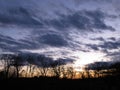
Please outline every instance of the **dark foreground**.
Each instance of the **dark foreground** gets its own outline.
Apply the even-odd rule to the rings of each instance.
[[[107,77],[102,78],[86,79],[78,79],[74,80],[64,79],[59,79],[54,77],[50,78],[46,77],[34,78],[22,78],[16,79],[14,78],[6,80],[0,80],[0,84],[1,88],[2,88],[4,89],[0,89],[1,90],[26,90],[24,89],[28,90],[32,89],[30,90],[120,90],[120,76],[109,76]]]

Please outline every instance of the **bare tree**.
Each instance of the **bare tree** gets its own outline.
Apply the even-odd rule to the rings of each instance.
[[[41,76],[47,76],[47,73],[49,69],[44,67],[41,67],[39,68]]]
[[[56,61],[51,65],[53,73],[55,74],[53,75],[60,78],[64,71],[63,72],[64,69],[62,65],[62,62],[59,60]]]
[[[39,67],[39,71],[42,77],[43,76],[47,76],[47,74],[49,70],[49,61],[48,63],[46,59],[50,59],[48,58],[43,57],[45,56],[39,56],[38,59],[40,63]]]
[[[53,72],[56,77],[60,77],[61,73],[61,67],[59,66],[55,66],[51,69],[53,69]]]
[[[72,78],[70,79],[74,78],[74,73],[75,75],[74,68],[72,67],[67,67],[67,74],[68,78]]]
[[[11,55],[10,55],[4,54],[6,55],[2,55],[1,59],[4,65],[3,64],[4,68],[4,75],[5,77],[3,78],[8,78],[9,76],[9,70],[11,66],[12,60]]]
[[[63,78],[67,78],[67,67],[66,69],[65,65],[61,65],[61,73]]]
[[[21,56],[17,55],[14,57],[13,56],[12,64],[15,68],[16,77],[18,78],[19,76],[19,72],[21,69],[22,64],[21,61],[22,60]]]
[[[82,71],[80,73],[82,79],[86,78],[85,73],[86,72]]]
[[[24,76],[29,77],[27,76],[32,77],[33,77],[34,71],[35,66],[33,65],[34,57],[31,55],[30,54],[27,58],[28,64],[26,70],[26,75]]]
[[[86,78],[91,78],[91,74],[90,70],[85,70],[85,74]]]

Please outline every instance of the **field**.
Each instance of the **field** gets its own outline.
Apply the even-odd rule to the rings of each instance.
[[[31,78],[12,78],[4,80],[2,79],[0,83],[1,83],[1,85],[4,89],[8,88],[6,89],[11,89],[11,90],[15,89],[16,90],[21,89],[21,90],[25,89],[30,90],[28,89],[37,90],[70,90],[68,89],[75,90],[120,90],[120,76],[109,76],[100,78],[95,78],[79,79],[60,79],[56,77],[41,77],[37,78],[39,77]]]

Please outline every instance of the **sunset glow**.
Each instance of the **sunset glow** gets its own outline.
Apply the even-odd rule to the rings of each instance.
[[[90,52],[86,53],[76,53],[76,56],[80,57],[78,58],[80,59],[76,61],[76,64],[80,65],[84,66],[83,65],[95,62],[96,61],[100,61],[104,59],[105,54],[101,53],[97,52],[99,53],[95,52]]]
[[[104,65],[107,67],[112,63],[120,62],[120,11],[119,0],[80,0],[67,0],[69,1],[61,0],[28,0],[30,1],[24,0],[11,0],[13,1],[5,0],[0,0],[0,57],[1,61],[4,57],[4,63],[0,63],[0,68],[5,69],[8,65],[4,66],[5,63],[10,64],[9,68],[12,64],[12,68],[17,62],[17,71],[19,66],[23,67],[26,66],[30,67],[32,64],[34,67],[33,69],[39,68],[46,69],[42,71],[46,74],[48,68],[52,68],[54,73],[55,71],[53,67],[59,71],[60,68],[64,69],[62,66],[72,65],[71,66],[68,71],[71,72],[74,70],[77,71],[84,71],[85,66],[93,64],[93,66],[90,66],[90,69],[94,67],[94,63],[98,62],[97,63],[99,67],[99,65]],[[35,75],[36,75],[37,71],[34,71]]]

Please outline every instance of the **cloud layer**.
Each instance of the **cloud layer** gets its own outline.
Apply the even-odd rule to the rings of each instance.
[[[74,62],[74,60],[70,59],[69,58],[65,59],[60,58],[56,60],[53,60],[52,58],[44,56],[44,55],[35,54],[31,53],[19,53],[18,55],[8,54],[2,54],[0,55],[0,59],[10,61],[10,60],[14,60],[14,62],[16,62],[18,66],[21,65],[19,66],[25,65],[29,65],[30,64],[35,65],[39,67],[45,67],[43,68],[48,67],[53,67],[63,65],[70,64]],[[7,63],[13,65],[15,64],[13,63]]]
[[[81,60],[78,53],[77,56],[75,52],[79,53],[84,52],[82,53],[88,52],[86,53],[97,52],[102,53],[107,55],[104,57],[109,57],[110,60],[112,60],[117,56],[113,55],[110,58],[109,56],[110,54],[114,54],[116,52],[120,53],[120,39],[119,34],[120,36],[120,29],[119,31],[120,26],[119,21],[120,16],[119,9],[119,5],[116,3],[120,2],[116,0],[109,0],[111,1],[106,0],[102,1],[98,0],[70,0],[67,2],[63,0],[60,1],[56,0],[51,1],[47,0],[42,1],[40,0],[32,0],[28,1],[20,0],[22,1],[17,0],[9,1],[10,0],[3,1],[5,0],[1,0],[0,3],[0,53],[7,52],[25,52],[25,51],[38,53],[47,55],[52,57],[53,58],[69,58],[77,60],[77,59]]]

